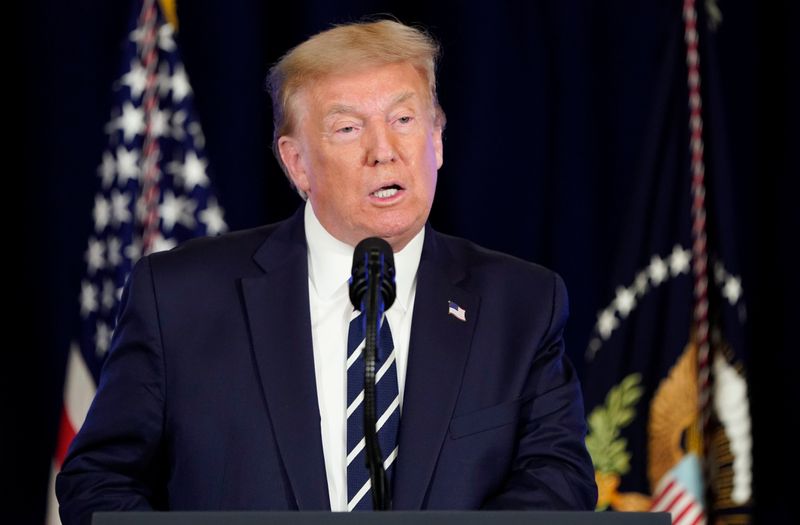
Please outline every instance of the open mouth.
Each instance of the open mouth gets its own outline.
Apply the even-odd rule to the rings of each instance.
[[[373,192],[371,195],[380,198],[389,198],[397,194],[403,188],[396,184],[385,186]]]

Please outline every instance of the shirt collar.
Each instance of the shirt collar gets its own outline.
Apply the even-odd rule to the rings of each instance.
[[[321,224],[314,213],[311,203],[307,201],[304,212],[305,231],[308,248],[309,278],[318,296],[324,299],[330,298],[344,286],[346,288],[351,272],[354,247],[336,239]],[[397,295],[395,305],[407,312],[415,285],[424,239],[425,227],[400,251],[394,254]]]

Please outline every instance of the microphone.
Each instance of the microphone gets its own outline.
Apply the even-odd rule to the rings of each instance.
[[[349,290],[350,301],[355,308],[365,313],[366,323],[365,337],[364,424],[366,459],[371,481],[374,510],[391,510],[391,492],[385,470],[376,430],[376,403],[375,386],[376,364],[376,350],[379,325],[384,313],[394,302],[396,295],[395,272],[393,253],[391,247],[385,240],[375,237],[363,239],[355,248]]]
[[[383,307],[383,311],[388,310],[392,305],[396,297],[395,272],[393,253],[391,246],[383,239],[376,237],[372,237],[362,240],[355,248],[349,290],[350,301],[357,310],[364,311],[364,301],[370,288],[370,283],[374,284],[379,287]],[[371,281],[367,278],[370,271],[374,272],[375,280]]]

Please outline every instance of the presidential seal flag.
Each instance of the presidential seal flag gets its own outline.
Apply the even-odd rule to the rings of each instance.
[[[212,191],[202,129],[193,107],[192,90],[174,40],[174,4],[165,2],[163,13],[156,0],[137,0],[123,47],[122,73],[113,85],[114,101],[106,131],[108,140],[98,171],[98,183],[92,211],[93,226],[85,252],[86,272],[81,282],[76,335],[70,344],[57,446],[53,461],[47,516],[47,524],[59,523],[53,481],[66,455],[70,443],[82,424],[91,404],[104,358],[110,347],[122,288],[134,264],[142,255],[171,248],[192,237],[219,234],[227,229],[221,208]],[[173,22],[166,22],[164,11]]]
[[[718,108],[716,86],[702,84],[701,75],[701,42],[720,21],[720,11],[711,1],[699,22],[694,0],[684,0],[681,17],[676,9],[674,37],[661,66],[659,92],[649,126],[640,169],[632,188],[627,229],[621,233],[615,274],[609,277],[607,302],[598,306],[598,317],[588,344],[584,383],[589,431],[586,442],[593,459],[599,492],[598,510],[670,512],[674,524],[749,524],[752,501],[752,448],[750,410],[744,356],[745,295],[736,257],[733,217],[728,191],[725,140],[721,129],[705,129],[704,124]]]

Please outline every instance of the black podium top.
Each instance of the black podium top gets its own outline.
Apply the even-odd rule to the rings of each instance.
[[[575,512],[535,511],[439,511],[409,512],[405,511],[379,512],[245,512],[101,512],[94,515],[92,525],[329,525],[481,525],[485,524],[504,525],[671,525],[669,513]]]

